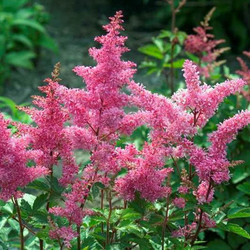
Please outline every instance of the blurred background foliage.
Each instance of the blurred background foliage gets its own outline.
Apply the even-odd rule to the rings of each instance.
[[[95,46],[94,37],[103,33],[101,26],[107,22],[107,17],[113,15],[116,10],[123,10],[125,23],[125,33],[129,38],[126,45],[131,49],[124,57],[141,65],[135,77],[136,81],[144,83],[150,90],[168,95],[170,92],[166,84],[166,77],[161,67],[157,64],[154,74],[148,74],[148,69],[142,62],[150,56],[145,48],[152,43],[161,48],[159,38],[164,40],[166,47],[172,38],[170,33],[163,32],[171,29],[171,13],[170,8],[166,1],[160,0],[57,0],[0,0],[0,86],[1,90],[0,107],[7,117],[27,123],[31,122],[29,117],[25,116],[16,109],[16,103],[23,105],[30,101],[30,96],[38,93],[37,86],[42,85],[42,80],[50,75],[51,70],[56,62],[60,61],[62,66],[61,71],[62,84],[71,87],[83,87],[82,80],[72,72],[72,68],[77,65],[93,65],[93,61],[88,55],[88,48]],[[232,48],[222,55],[220,59],[227,60],[227,64],[218,68],[212,78],[206,81],[210,84],[223,81],[227,78],[236,78],[235,71],[241,68],[235,58],[241,56],[243,50],[249,50],[250,45],[248,37],[250,26],[250,0],[187,0],[186,4],[176,16],[176,26],[181,32],[177,34],[180,40],[184,39],[185,34],[193,34],[193,28],[198,26],[210,9],[215,6],[216,8],[210,23],[213,28],[212,32],[217,39],[225,39],[226,43],[222,46],[228,46]],[[216,192],[218,208],[229,201],[233,201],[230,206],[231,212],[240,207],[249,207],[249,186],[250,166],[249,151],[250,145],[249,128],[241,131],[236,141],[230,144],[228,154],[229,160],[242,160],[246,162],[232,169],[232,178],[230,182],[224,185]],[[224,103],[220,106],[219,111],[195,140],[201,146],[206,146],[207,134],[216,129],[218,123],[235,114],[240,110],[248,108],[248,103],[241,94],[226,99]],[[209,249],[236,249],[250,249],[249,243],[245,239],[233,234],[224,232],[220,229],[214,229],[205,234]],[[184,86],[181,68],[183,61],[181,50],[176,52],[175,80],[180,88]],[[131,138],[140,147],[146,138],[147,130],[143,127],[135,132]],[[249,218],[235,218],[232,220],[250,233]],[[158,61],[167,56],[165,50],[158,52]],[[164,67],[169,68],[169,58]],[[128,138],[124,138],[121,144],[126,143]]]
[[[59,61],[62,63],[62,75],[63,83],[69,86],[78,87],[82,86],[81,80],[74,75],[71,70],[76,65],[82,64],[89,65],[93,64],[92,60],[88,55],[88,48],[97,44],[92,40],[95,36],[103,33],[101,26],[107,22],[107,17],[113,15],[116,10],[123,10],[124,14],[126,34],[129,38],[126,45],[132,50],[124,56],[139,65],[146,57],[137,50],[151,41],[152,37],[157,37],[162,29],[169,30],[171,26],[171,13],[170,8],[165,0],[93,0],[89,1],[85,0],[0,0],[0,6],[7,3],[16,7],[15,12],[28,10],[33,13],[25,19],[31,21],[35,21],[41,25],[39,30],[27,26],[21,28],[30,29],[25,33],[31,41],[33,49],[27,48],[28,45],[22,45],[22,49],[29,51],[28,58],[25,57],[26,62],[22,66],[27,65],[31,67],[30,61],[35,62],[35,71],[28,71],[19,67],[11,67],[10,79],[3,82],[3,95],[13,99],[18,103],[29,101],[29,96],[37,92],[37,86],[41,85],[41,80],[48,76],[53,65]],[[250,19],[248,14],[250,11],[250,0],[187,0],[186,4],[177,15],[176,21],[176,25],[180,30],[189,34],[193,33],[193,27],[198,26],[210,9],[215,6],[216,10],[210,23],[216,38],[226,40],[225,46],[231,47],[231,50],[223,54],[222,59],[227,59],[229,65],[232,70],[239,68],[238,63],[235,59],[244,50],[249,49],[249,39],[246,38],[250,28]],[[146,77],[143,70],[138,70],[136,80],[145,83],[149,89],[159,90],[164,82],[164,78]],[[58,45],[58,53],[52,53],[48,50],[43,48],[44,46],[56,52],[56,46],[48,36],[42,36],[44,34],[49,34]],[[18,45],[14,45],[13,52],[19,51],[20,41]],[[34,38],[34,32],[39,35],[43,42]],[[2,17],[5,12],[1,6],[0,12]],[[19,94],[22,89],[22,95]]]

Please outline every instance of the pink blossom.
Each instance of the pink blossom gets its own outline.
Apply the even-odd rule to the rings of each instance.
[[[180,197],[181,198],[176,198],[173,200],[173,204],[177,207],[180,208],[184,208],[186,204],[186,202],[184,198]]]
[[[72,144],[68,136],[67,129],[64,128],[64,123],[69,119],[68,114],[63,108],[61,104],[61,101],[55,93],[57,88],[59,88],[59,84],[49,79],[44,80],[49,84],[39,88],[42,92],[46,94],[47,97],[33,96],[33,103],[39,107],[37,108],[18,108],[31,115],[32,118],[36,125],[18,126],[20,128],[20,132],[28,137],[32,149],[42,151],[43,155],[41,159],[42,165],[49,169],[47,170],[52,170],[53,166],[57,164],[59,157],[62,159],[63,170],[60,182],[65,185],[71,182],[78,169],[73,156],[72,148]]]
[[[52,230],[49,232],[49,236],[53,239],[63,239],[63,244],[64,242],[65,247],[70,248],[71,248],[71,246],[70,241],[74,238],[78,236],[79,235],[75,232],[73,230],[71,227],[64,227],[60,228],[56,228]]]
[[[197,223],[195,222],[192,223],[176,230],[172,232],[172,237],[185,237],[187,238],[194,233],[197,227]]]
[[[184,64],[184,75],[186,82],[187,86],[187,90],[180,90],[175,93],[172,98],[177,104],[185,109],[190,110],[196,115],[191,118],[191,122],[195,125],[204,126],[209,118],[213,116],[219,105],[224,99],[224,98],[241,90],[241,88],[247,83],[240,79],[234,80],[228,80],[220,84],[217,84],[213,87],[203,84],[202,86],[199,80],[199,76],[197,67],[192,61],[186,60]]]
[[[205,181],[203,181],[198,187],[197,191],[194,191],[194,196],[195,194],[196,198],[200,204],[205,203],[210,203],[212,201],[214,193],[214,188],[210,187],[209,183]]]
[[[193,29],[194,30],[196,34],[192,35],[188,35],[185,41],[185,50],[190,53],[197,55],[199,57],[200,63],[199,70],[201,74],[208,78],[216,65],[216,61],[217,57],[225,51],[229,49],[228,48],[220,49],[216,49],[217,45],[218,45],[225,42],[226,41],[222,39],[216,40],[214,39],[214,35],[213,35],[207,32],[213,28],[208,26],[208,23],[202,21],[202,25]]]
[[[180,186],[178,189],[178,190],[181,194],[185,194],[189,192],[189,188],[185,186]]]
[[[11,136],[11,130],[7,128],[9,122],[4,119],[2,114],[0,114],[0,172],[0,199],[7,201],[13,196],[19,197],[17,189],[25,186],[37,178],[49,173],[45,167],[37,165],[33,167],[28,167],[27,164],[29,160],[33,160],[37,162],[36,157],[40,152],[35,152],[31,150],[27,151],[26,148],[29,145],[25,137],[17,137]]]
[[[238,57],[237,58],[237,59],[241,67],[241,70],[237,70],[236,73],[242,76],[245,81],[246,81],[248,85],[248,89],[246,90],[242,90],[242,92],[241,92],[247,100],[249,103],[250,101],[250,70],[245,62],[242,58]],[[249,59],[250,57],[250,52],[244,51],[243,54],[247,56]]]

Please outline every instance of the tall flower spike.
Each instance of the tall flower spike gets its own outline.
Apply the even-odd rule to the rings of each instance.
[[[29,137],[31,148],[43,151],[42,161],[42,165],[51,170],[52,170],[53,165],[57,164],[59,157],[62,159],[62,164],[63,168],[62,173],[61,183],[66,185],[72,181],[74,176],[78,172],[78,167],[73,157],[72,144],[68,136],[67,130],[64,126],[64,123],[69,119],[67,112],[62,108],[60,99],[56,95],[56,89],[59,88],[59,84],[51,79],[45,79],[48,85],[39,88],[42,92],[46,94],[47,97],[33,96],[34,101],[32,102],[39,108],[18,108],[31,115],[32,119],[36,124],[36,126],[30,125],[25,127],[21,125],[21,132],[25,134]]]
[[[201,85],[201,83],[199,80],[198,69],[196,65],[192,61],[186,60],[184,64],[184,75],[187,86],[187,89],[183,90],[180,90],[174,94],[172,98],[177,104],[185,109],[190,110],[190,109],[194,112],[199,115],[199,122],[195,125],[203,126],[206,124],[207,120],[213,116],[219,105],[224,99],[224,98],[241,90],[246,83],[246,82],[241,79],[232,80],[228,80],[222,83],[216,85],[212,87],[206,84]]]
[[[216,8],[212,8],[209,13],[208,13],[204,19],[204,22],[201,22],[201,26],[197,27],[193,29],[196,34],[192,35],[188,35],[186,40],[185,41],[185,49],[186,51],[196,55],[199,57],[200,62],[198,66],[200,73],[206,77],[207,78],[209,77],[211,72],[213,71],[214,67],[224,63],[224,61],[222,61],[216,62],[217,57],[218,57],[224,52],[228,50],[230,48],[226,48],[216,49],[216,46],[220,44],[225,42],[223,39],[215,40],[213,35],[207,32],[213,28],[209,26],[209,19],[210,21],[212,15]]]
[[[0,171],[0,198],[6,201],[17,194],[17,189],[25,186],[32,181],[37,178],[43,175],[48,173],[47,169],[41,166],[31,167],[27,167],[28,160],[35,160],[36,156],[42,152],[27,150],[25,149],[28,145],[26,138],[22,137],[17,137],[11,136],[11,132],[10,129],[7,129],[8,123],[9,122],[5,121],[2,114],[0,114]]]
[[[250,101],[250,70],[245,62],[241,59],[243,58],[237,57],[237,59],[241,67],[241,70],[237,70],[236,73],[242,76],[245,81],[247,82],[248,88],[247,90],[242,90],[242,92],[241,92],[245,98],[246,98],[249,103]],[[250,52],[244,51],[243,54],[247,56],[250,60]]]

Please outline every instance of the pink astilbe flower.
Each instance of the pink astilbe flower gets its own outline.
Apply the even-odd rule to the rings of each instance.
[[[131,99],[134,105],[141,108],[144,112],[144,122],[152,128],[153,128],[151,135],[152,140],[160,141],[165,143],[178,141],[182,135],[188,135],[194,133],[194,130],[190,122],[192,115],[185,112],[177,105],[171,100],[161,95],[154,94],[147,90],[141,85],[139,85],[132,81],[129,86],[129,88],[132,93]]]
[[[236,73],[242,76],[245,81],[246,81],[248,86],[248,90],[242,90],[241,92],[245,98],[246,98],[249,103],[250,101],[250,70],[247,65],[243,60],[242,58],[238,57],[237,58],[237,59],[241,67],[241,70],[237,70]],[[247,56],[249,59],[250,57],[250,52],[244,51],[243,54]]]
[[[227,144],[231,142],[235,137],[240,129],[244,128],[246,126],[250,123],[250,111],[243,111],[230,118],[226,120],[218,126],[218,129],[209,135],[209,141],[211,142],[211,146],[209,148],[209,154],[214,157],[226,158],[226,150]]]
[[[221,39],[218,40],[214,39],[214,35],[210,34],[209,30],[213,29],[210,27],[208,23],[215,9],[212,9],[207,15],[205,18],[204,22],[201,22],[201,26],[199,26],[193,29],[196,34],[190,35],[188,35],[185,41],[184,45],[187,52],[194,54],[198,57],[200,61],[198,67],[200,73],[207,78],[209,78],[211,73],[216,66],[221,64],[224,61],[218,62],[216,62],[216,60],[221,54],[229,49],[229,48],[216,49],[217,45],[218,45],[225,42],[225,40]]]
[[[0,199],[7,201],[13,196],[18,196],[19,197],[17,189],[25,186],[37,178],[45,174],[49,174],[46,168],[38,165],[34,167],[27,167],[27,163],[31,160],[36,160],[36,156],[39,155],[39,151],[33,151],[31,154],[31,150],[27,151],[26,148],[28,147],[27,138],[23,137],[17,137],[11,136],[11,130],[6,128],[9,123],[4,119],[2,114],[0,114],[0,172]]]
[[[57,239],[58,240],[63,239],[63,243],[67,248],[71,248],[71,244],[70,241],[74,238],[78,236],[79,235],[75,232],[73,230],[71,227],[67,227],[57,228],[57,227],[55,228],[49,232],[49,236],[53,239]]]
[[[211,220],[210,215],[204,212],[202,214],[201,227],[204,228],[212,228],[216,227],[216,223],[212,218]],[[198,209],[198,213],[196,215],[196,220],[199,221],[199,217],[200,209]]]
[[[185,109],[190,110],[195,114],[192,121],[194,125],[204,126],[209,118],[213,116],[219,105],[223,100],[224,98],[241,90],[246,83],[246,82],[240,79],[234,80],[228,80],[220,84],[217,84],[213,87],[209,86],[205,84],[202,85],[199,79],[199,75],[197,67],[192,61],[186,60],[184,64],[184,75],[187,85],[187,89],[178,91],[173,95],[172,100]]]
[[[184,237],[189,238],[189,236],[193,234],[195,231],[197,227],[197,223],[196,222],[192,222],[194,223],[187,225],[172,232],[172,237],[178,238],[179,237]]]
[[[153,148],[146,144],[145,148],[141,153],[137,155],[132,151],[134,158],[128,158],[123,167],[129,169],[128,173],[123,177],[117,179],[115,185],[115,189],[121,197],[127,200],[133,200],[135,197],[135,193],[138,192],[142,198],[146,199],[152,202],[160,198],[168,196],[171,192],[171,188],[163,185],[163,182],[166,178],[173,170],[172,168],[163,168],[164,164],[163,157],[164,159],[164,152],[157,151],[153,152]]]
[[[186,202],[184,198],[180,197],[181,198],[176,198],[173,200],[173,204],[177,207],[180,208],[184,208],[186,204]]]
[[[42,162],[43,165],[50,170],[52,170],[53,165],[57,164],[60,156],[63,166],[62,177],[59,181],[63,184],[67,184],[71,182],[78,169],[73,156],[72,148],[72,144],[68,136],[67,129],[64,128],[64,123],[69,119],[67,112],[62,108],[60,99],[55,94],[57,88],[59,88],[59,84],[50,79],[45,79],[48,85],[39,88],[42,92],[46,94],[47,97],[33,96],[34,100],[33,103],[39,108],[26,108],[20,107],[19,109],[28,113],[36,124],[36,126],[30,125],[20,126],[20,132],[27,135],[31,148],[37,150],[43,151]]]
[[[197,191],[194,192],[194,194],[196,197],[196,198],[200,204],[206,203],[210,203],[213,199],[214,191],[214,189],[210,187],[209,183],[205,181],[203,181],[198,187]]]

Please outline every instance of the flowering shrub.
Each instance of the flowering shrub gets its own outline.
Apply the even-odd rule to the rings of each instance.
[[[2,203],[1,213],[5,221],[0,226],[13,223],[11,219],[19,224],[20,248],[24,250],[25,240],[29,234],[33,235],[28,247],[50,248],[54,247],[78,249],[131,249],[138,246],[142,249],[189,249],[194,246],[199,250],[198,234],[212,228],[217,228],[250,238],[248,232],[236,224],[229,223],[225,211],[232,203],[217,208],[213,202],[217,187],[230,179],[229,168],[242,163],[241,161],[229,161],[226,156],[227,144],[233,140],[238,132],[250,122],[250,112],[244,110],[222,122],[215,131],[208,135],[207,147],[199,147],[195,141],[225,98],[240,91],[247,83],[240,79],[224,81],[212,87],[200,81],[198,68],[192,61],[186,60],[183,67],[186,89],[179,90],[170,98],[152,93],[139,84],[132,80],[136,66],[133,62],[121,60],[122,54],[128,50],[124,45],[127,38],[120,35],[122,28],[122,14],[119,10],[104,28],[107,34],[96,38],[97,42],[101,44],[101,48],[92,48],[88,51],[97,63],[94,67],[77,66],[73,71],[83,79],[86,85],[84,89],[69,89],[59,83],[59,65],[56,66],[51,78],[45,80],[47,85],[39,88],[46,96],[33,96],[34,104],[38,108],[19,108],[31,116],[33,123],[29,125],[4,120],[2,115],[0,122],[1,127],[0,168],[1,172],[0,187]],[[143,127],[147,128],[148,133],[142,146],[125,141]],[[76,156],[80,152],[88,154],[88,161],[80,165]],[[248,212],[237,211],[230,218],[239,218]],[[11,136],[10,127],[15,131]],[[8,247],[8,243],[1,242]]]

